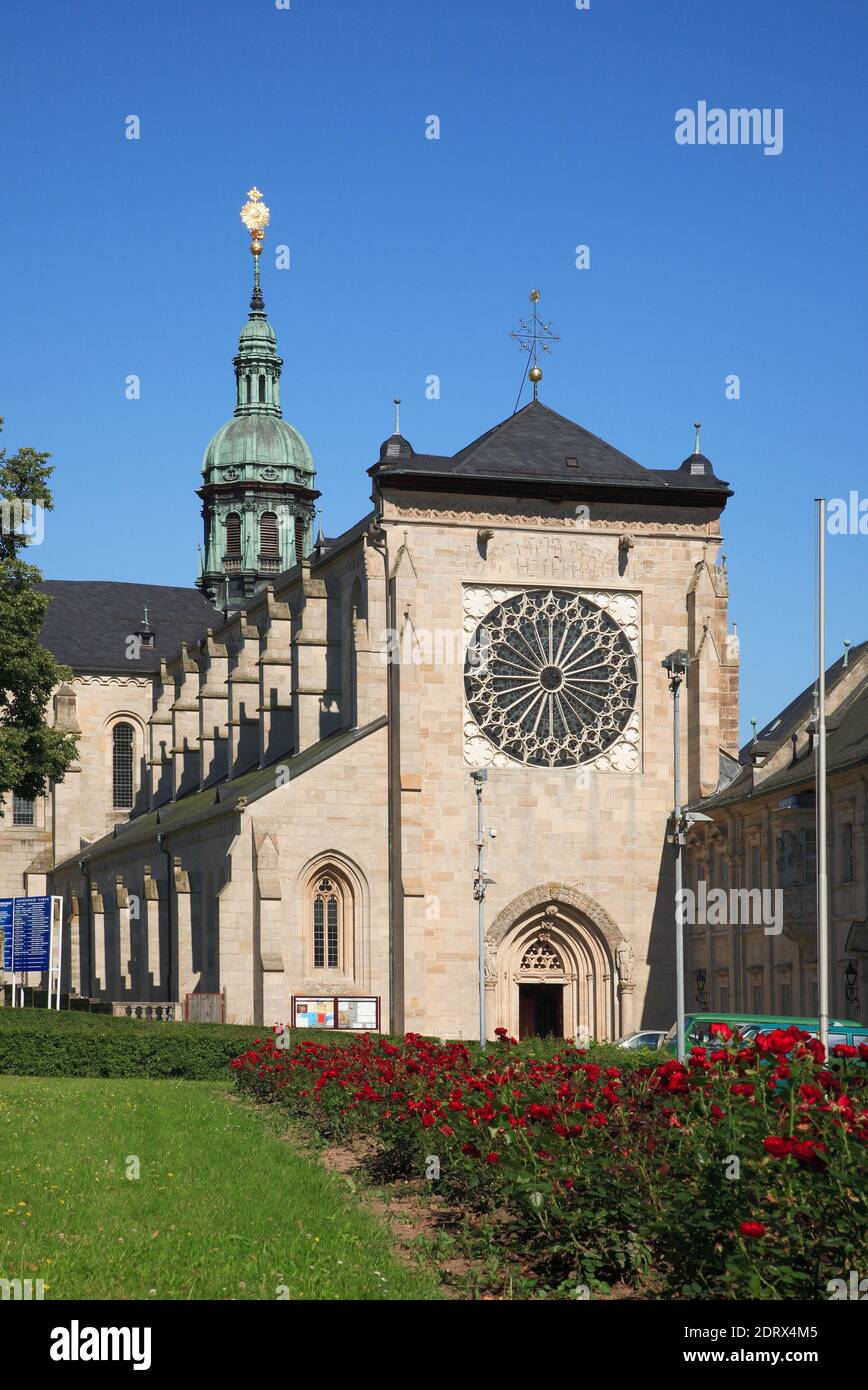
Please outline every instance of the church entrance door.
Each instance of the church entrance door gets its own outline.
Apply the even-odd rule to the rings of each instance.
[[[563,1004],[564,986],[559,984],[519,983],[519,1035],[521,1039],[532,1037],[563,1037]]]

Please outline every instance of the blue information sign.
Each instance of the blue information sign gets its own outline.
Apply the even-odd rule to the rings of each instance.
[[[4,945],[5,952],[5,941],[11,932],[13,917],[13,904],[14,900],[11,898],[0,898],[0,931],[3,935]],[[8,967],[5,966],[5,953],[4,956],[4,969]]]
[[[29,971],[42,972],[49,970],[49,960],[52,914],[52,900],[50,896],[41,896],[0,900],[0,926],[3,930],[3,967],[5,971],[25,972]]]

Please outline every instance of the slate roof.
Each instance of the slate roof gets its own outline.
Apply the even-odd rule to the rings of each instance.
[[[112,831],[70,856],[73,863],[81,856],[87,859],[116,851],[118,845],[132,845],[143,839],[155,836],[158,831],[168,833],[192,826],[198,827],[208,818],[234,811],[271,793],[275,788],[275,765],[249,769],[235,777],[161,805],[117,824]],[[387,726],[387,718],[383,714],[361,728],[339,730],[299,753],[282,755],[278,762],[284,772],[281,784],[305,774],[329,759]]]
[[[160,656],[174,658],[182,641],[195,642],[209,629],[223,624],[223,618],[195,588],[117,582],[48,580],[38,586],[51,597],[40,639],[58,661],[80,671],[132,674],[159,670]],[[127,637],[141,627],[145,605],[154,635],[154,648],[141,647],[138,661],[127,659]]]
[[[379,460],[368,472],[381,482],[401,486],[431,485],[466,491],[477,484],[487,485],[480,490],[541,491],[549,494],[591,490],[619,496],[633,494],[643,501],[712,502],[721,507],[731,493],[728,484],[714,475],[712,464],[702,454],[689,457],[678,469],[650,470],[576,423],[535,400],[451,456],[417,454],[407,440],[397,435],[384,443]]]
[[[811,712],[816,681],[812,681],[803,691],[757,732],[757,743],[767,743],[775,748],[796,729]],[[831,693],[844,671],[844,657],[842,656],[826,669],[827,694]],[[852,665],[868,647],[868,640],[854,647],[849,654],[848,665]],[[742,764],[749,761],[753,742],[752,738],[740,749],[739,760]]]

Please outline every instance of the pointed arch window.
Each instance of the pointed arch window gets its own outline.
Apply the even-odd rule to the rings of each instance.
[[[344,899],[336,879],[327,875],[317,880],[313,898],[313,963],[315,969],[341,969],[341,954],[344,919]]]
[[[274,512],[263,512],[260,518],[260,542],[259,549],[261,558],[279,559],[280,554],[278,518]]]
[[[228,514],[225,519],[225,552],[226,556],[241,557],[241,519],[238,513],[233,512]]]
[[[132,808],[134,787],[133,768],[133,729],[130,724],[122,722],[114,725],[112,732],[112,774],[113,806],[114,810],[128,810]]]

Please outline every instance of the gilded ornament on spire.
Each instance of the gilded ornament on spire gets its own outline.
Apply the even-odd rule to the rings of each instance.
[[[241,219],[251,236],[251,251],[255,256],[261,253],[265,231],[270,219],[270,210],[262,201],[262,192],[255,186],[248,191],[247,196],[248,200],[243,206],[240,212]]]
[[[530,320],[520,320],[519,329],[508,335],[517,342],[520,351],[528,352],[530,368],[528,374],[533,386],[533,398],[537,401],[539,384],[543,375],[539,362],[540,355],[550,352],[552,343],[559,341],[559,336],[553,332],[551,323],[544,322],[539,316],[537,306],[540,299],[540,292],[535,288],[530,294],[532,313]]]

